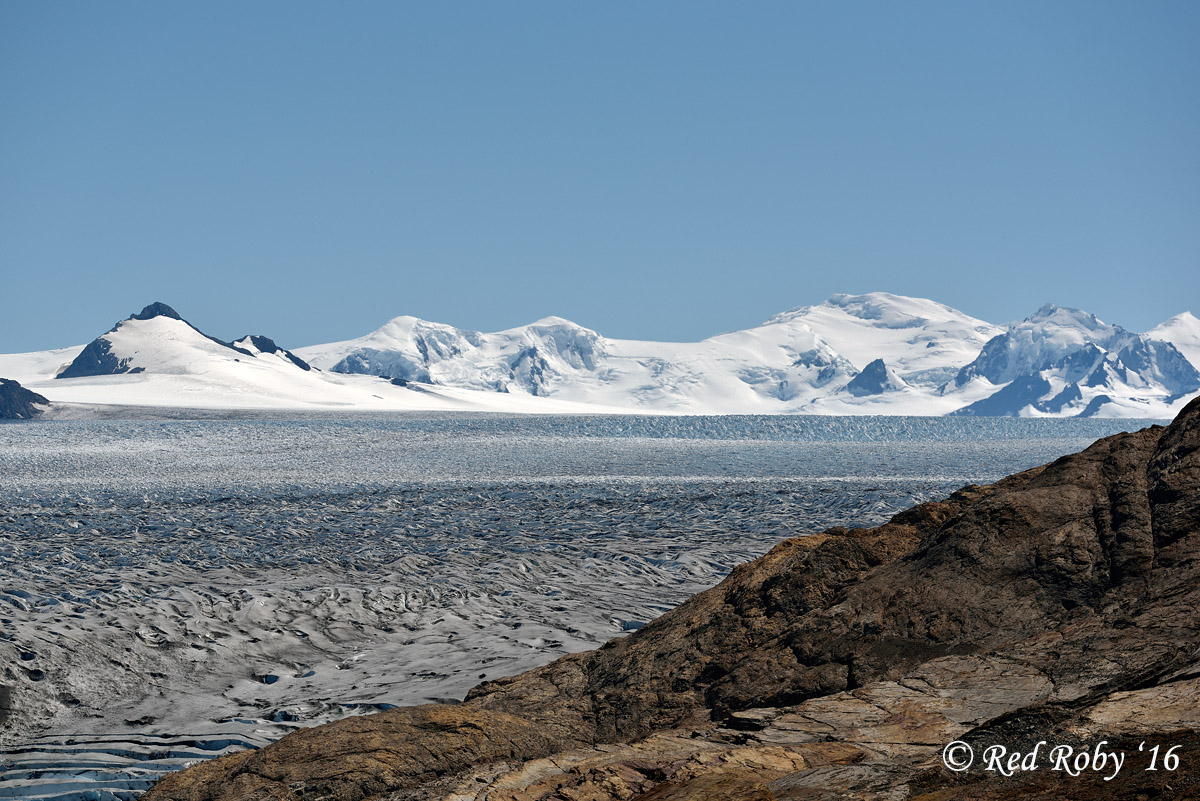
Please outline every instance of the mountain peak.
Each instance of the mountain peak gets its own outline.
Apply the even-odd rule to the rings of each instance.
[[[553,315],[541,318],[527,325],[521,327],[527,329],[543,329],[547,328],[564,329],[590,333],[594,334],[597,333],[575,322],[565,318]]]
[[[1172,325],[1186,325],[1191,326],[1200,325],[1200,321],[1191,311],[1184,311],[1170,318],[1155,328],[1163,328]]]
[[[166,304],[156,301],[144,307],[141,312],[133,315],[127,319],[136,320],[147,320],[161,316],[179,320],[183,319],[173,308]]]
[[[846,390],[856,397],[861,397],[871,395],[880,395],[886,392],[903,390],[906,386],[905,382],[888,366],[883,359],[877,358],[866,366],[858,375],[847,384]]]
[[[798,319],[804,319],[816,314],[835,312],[879,326],[901,328],[917,326],[933,320],[957,319],[987,325],[981,321],[977,321],[957,310],[936,301],[884,292],[870,292],[859,294],[835,293],[823,302],[815,306],[799,306],[775,315],[767,320],[765,324],[785,323]]]
[[[885,292],[876,291],[860,294],[834,293],[821,305],[848,307],[870,303],[879,304],[903,304],[917,302],[928,304],[933,302],[927,300]]]
[[[1035,323],[1051,322],[1063,326],[1084,328],[1088,330],[1111,329],[1116,328],[1105,323],[1093,314],[1082,310],[1070,307],[1062,307],[1051,303],[1046,303],[1033,314],[1026,318],[1024,322]]]
[[[1200,320],[1188,310],[1170,318],[1146,333],[1146,337],[1153,339],[1167,341],[1174,345],[1190,362],[1194,366],[1200,369]]]
[[[374,336],[386,339],[393,338],[409,338],[424,332],[431,331],[458,334],[469,334],[473,333],[446,323],[432,321],[410,315],[402,315],[393,318],[367,336],[370,337]]]
[[[548,326],[563,326],[578,327],[576,323],[560,316],[552,315],[548,315],[535,321],[529,325]]]

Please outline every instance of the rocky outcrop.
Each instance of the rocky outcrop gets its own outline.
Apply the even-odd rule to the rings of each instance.
[[[261,335],[247,335],[232,342],[232,347],[252,355],[264,354],[276,354],[286,359],[296,366],[305,371],[311,371],[311,365],[290,351],[280,347],[271,338]]]
[[[144,307],[141,312],[132,315],[127,319],[136,320],[149,320],[155,317],[161,316],[183,321],[183,318],[171,307],[164,303],[156,301]]]
[[[853,379],[847,384],[846,389],[850,394],[858,397],[878,395],[891,391],[897,391],[903,389],[906,385],[900,377],[881,359],[876,359],[870,363]]]
[[[0,378],[0,420],[7,420],[30,419],[40,414],[49,403],[48,399],[41,395],[23,387],[16,381]]]
[[[167,777],[151,790],[146,801],[263,799],[622,799],[1045,798],[1200,797],[1200,398],[1188,405],[1172,425],[1103,439],[1084,451],[984,487],[967,487],[941,502],[922,504],[873,529],[836,529],[781,543],[763,558],[737,568],[722,582],[629,636],[512,678],[480,684],[462,704],[404,708],[297,732],[260,751],[237,753]],[[954,774],[941,765],[941,748],[958,739],[980,751],[990,743],[1025,751],[1042,741],[1088,747],[1101,739],[1146,762],[1139,741],[1180,746],[1181,769],[1149,772],[1132,763],[1111,781],[1094,774],[1073,778],[1044,769],[1005,777],[978,769]]]

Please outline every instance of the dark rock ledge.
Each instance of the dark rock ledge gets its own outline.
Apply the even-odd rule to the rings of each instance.
[[[16,381],[8,379],[0,378],[0,420],[9,420],[30,419],[42,413],[50,403],[47,398],[23,387]]]
[[[783,542],[762,558],[735,569],[726,580],[629,636],[512,678],[480,684],[461,705],[408,707],[299,731],[260,751],[234,754],[166,776],[144,800],[231,801],[235,799],[593,799],[722,799],[1199,798],[1200,789],[1200,400],[1195,400],[1170,425],[1112,437],[1048,465],[910,509],[879,528],[831,531]],[[1149,772],[1130,761],[1112,782],[1099,775],[1068,776],[1043,770],[1005,778],[976,770],[955,774],[941,766],[940,748],[954,740],[1027,749],[1039,740],[1088,746],[1102,739],[1136,757],[1140,741],[1180,746],[1178,770]]]

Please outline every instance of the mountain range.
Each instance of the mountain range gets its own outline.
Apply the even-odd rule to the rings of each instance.
[[[165,304],[153,303],[82,347],[0,356],[0,376],[19,381],[55,403],[238,408],[466,409],[524,412],[625,412],[704,414],[904,414],[925,415],[1171,417],[1200,389],[1200,321],[1187,311],[1144,333],[1131,332],[1082,311],[1047,305],[1023,320],[999,327],[934,301],[882,293],[835,295],[821,304],[790,309],[755,327],[685,344],[615,339],[556,316],[500,332],[482,333],[402,315],[358,339],[286,350],[264,335],[248,335],[227,343],[202,332]]]

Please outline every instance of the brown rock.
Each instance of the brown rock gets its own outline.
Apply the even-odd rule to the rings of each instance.
[[[758,776],[745,772],[738,771],[713,774],[707,774],[682,783],[668,782],[661,785],[653,791],[637,797],[636,801],[703,801],[707,799],[722,799],[726,801],[776,801],[775,797]]]

